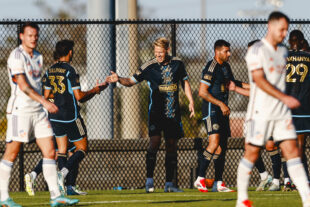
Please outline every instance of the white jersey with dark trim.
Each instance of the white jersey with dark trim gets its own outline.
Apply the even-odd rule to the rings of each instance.
[[[10,82],[11,90],[11,95],[8,104],[7,109],[7,113],[29,112],[33,112],[38,111],[42,109],[42,105],[36,101],[32,99],[22,91],[18,86],[14,77],[16,75],[21,74],[25,74],[26,80],[30,85],[37,93],[41,94],[41,88],[42,90],[41,81],[41,74],[43,66],[43,58],[41,54],[37,51],[33,51],[33,58],[28,53],[24,51],[24,50],[21,44],[20,46],[14,49],[10,54],[7,62],[8,72]]]
[[[291,117],[291,112],[289,108],[282,102],[278,99],[268,94],[259,88],[253,80],[252,77],[252,71],[262,68],[265,74],[265,78],[276,88],[282,92],[285,93],[286,62],[286,58],[288,54],[286,47],[282,45],[278,45],[276,51],[274,48],[266,39],[262,39],[262,40],[256,43],[251,47],[249,49],[246,55],[246,60],[248,68],[250,84],[250,98],[248,106],[247,115],[247,120],[253,119],[276,120],[287,118]]]

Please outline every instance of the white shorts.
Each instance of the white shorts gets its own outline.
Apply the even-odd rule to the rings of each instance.
[[[270,137],[273,137],[274,142],[278,142],[291,139],[296,139],[297,135],[291,118],[290,119],[278,120],[250,120],[246,121],[246,138],[245,142],[248,143],[258,146],[264,146],[267,141]]]
[[[7,127],[6,142],[16,141],[23,142],[28,142],[34,139],[35,138],[39,139],[40,138],[44,138],[53,136],[53,131],[46,112],[42,109],[41,111],[32,113],[7,114]]]

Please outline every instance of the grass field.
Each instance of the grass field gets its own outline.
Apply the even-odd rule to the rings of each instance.
[[[211,192],[207,193],[201,193],[196,190],[186,189],[184,193],[165,193],[160,189],[154,193],[146,194],[144,190],[130,190],[114,191],[110,190],[98,191],[88,191],[88,195],[84,196],[71,196],[80,199],[80,202],[78,206],[88,206],[95,207],[99,206],[126,207],[138,207],[142,206],[153,207],[225,207],[235,207],[237,193],[215,193]],[[250,199],[254,201],[255,207],[295,207],[302,206],[301,201],[297,192],[255,192],[253,188],[250,192]],[[30,197],[24,192],[18,192],[10,194],[14,201],[24,206],[49,206],[49,192],[36,192],[35,197]]]

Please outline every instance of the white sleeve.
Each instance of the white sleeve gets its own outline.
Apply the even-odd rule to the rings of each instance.
[[[10,75],[15,75],[25,73],[24,63],[23,59],[22,54],[16,51],[15,51],[13,52],[12,52],[8,60],[8,66],[10,69],[12,74]]]
[[[251,71],[261,68],[263,68],[263,63],[262,54],[260,48],[256,46],[257,47],[253,46],[252,47],[251,46],[247,52],[245,59],[247,64],[248,70]]]

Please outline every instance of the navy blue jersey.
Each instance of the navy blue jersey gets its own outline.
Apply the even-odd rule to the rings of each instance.
[[[290,50],[288,55],[286,69],[287,69],[286,78],[286,93],[293,96],[299,100],[302,105],[298,108],[292,110],[293,116],[298,115],[300,116],[305,115],[310,115],[310,75],[309,71],[310,67],[310,53],[302,51],[294,51]]]
[[[225,62],[221,65],[214,59],[210,61],[209,61],[204,69],[203,68],[201,83],[206,84],[209,86],[208,90],[211,95],[215,98],[223,102],[227,105],[228,105],[228,97],[229,93],[228,88],[227,88],[230,81],[230,80],[236,82],[232,73],[230,66],[227,62]],[[209,114],[209,107],[210,107],[209,103],[205,100],[203,100],[202,109],[203,117],[208,116]],[[218,108],[219,110],[219,107],[215,107]]]
[[[73,67],[69,63],[63,62],[58,62],[49,68],[43,78],[43,85],[44,89],[51,89],[54,96],[54,103],[59,109],[58,113],[54,114],[49,114],[49,118],[51,121],[69,123],[67,122],[72,122],[76,120],[79,114],[79,107],[76,99],[74,95],[73,90],[80,89],[79,75],[78,75]]]
[[[184,63],[178,58],[169,56],[169,61],[167,65],[159,64],[155,58],[143,64],[133,76],[132,79],[136,82],[140,82],[146,80],[150,88],[149,109],[149,114],[155,114],[158,116],[169,118],[180,118],[179,100],[178,96],[179,88],[179,82],[188,79]]]

